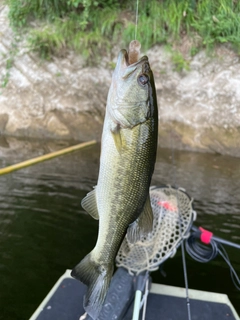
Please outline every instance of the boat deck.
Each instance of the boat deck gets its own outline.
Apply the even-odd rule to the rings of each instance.
[[[67,270],[65,274],[60,278],[39,307],[29,320],[79,320],[80,316],[85,312],[82,305],[84,295],[86,287],[78,281],[70,277],[70,270]],[[171,320],[184,320],[188,319],[187,314],[187,309],[185,293],[185,288],[181,288],[156,284],[152,284],[147,303],[146,316],[146,320],[154,320],[158,319]],[[191,315],[192,320],[221,320],[240,319],[227,296],[228,295],[195,290],[190,289],[189,294],[191,305]],[[122,301],[129,295],[125,292],[129,289],[121,285],[118,291],[109,295],[113,305],[111,308],[111,304],[105,302],[105,310],[100,318],[106,320],[116,319],[113,314],[111,315],[112,308],[118,308]],[[128,309],[124,311],[123,320],[131,320],[132,316],[133,300],[130,300]],[[129,285],[130,281],[125,277],[132,277],[125,272],[124,278]],[[87,319],[91,319],[88,315]]]

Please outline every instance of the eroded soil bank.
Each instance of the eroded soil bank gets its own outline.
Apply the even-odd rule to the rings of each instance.
[[[14,38],[7,19],[7,7],[2,5],[0,9],[0,69],[1,81],[10,73],[6,87],[1,88],[0,103],[0,135],[5,136],[28,137],[40,139],[44,138],[66,140],[89,140],[93,138],[100,140],[108,89],[110,85],[112,70],[109,66],[115,62],[119,48],[116,48],[115,57],[109,64],[109,57],[103,57],[102,61],[98,67],[86,67],[82,58],[71,52],[64,58],[56,58],[52,61],[41,61],[38,56],[28,52],[24,45],[14,58],[12,67],[7,71],[6,64],[12,49]],[[172,63],[171,54],[164,48],[158,45],[147,52],[155,77],[159,108],[159,146],[164,147],[171,147],[208,152],[216,152],[240,157],[240,58],[232,51],[224,47],[219,48],[213,57],[208,56],[203,50],[189,60],[189,71],[176,71],[176,66]]]

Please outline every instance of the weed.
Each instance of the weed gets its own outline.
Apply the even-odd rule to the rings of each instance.
[[[175,71],[180,72],[184,70],[189,71],[190,69],[189,65],[189,61],[186,60],[180,52],[176,51],[172,51],[172,60],[175,67]]]
[[[190,56],[194,56],[199,52],[199,48],[195,46],[192,46],[190,50]]]
[[[125,46],[134,38],[135,30],[135,17],[136,1],[116,0],[27,0],[23,1],[15,0],[7,0],[10,8],[9,15],[12,27],[27,27],[29,45],[32,50],[39,52],[42,57],[49,59],[54,55],[62,55],[70,48],[82,54],[89,60],[95,60],[99,54],[110,50],[113,45],[120,44]],[[194,41],[189,53],[193,56],[201,48],[205,47],[211,51],[217,43],[230,43],[236,50],[240,51],[240,1],[226,0],[154,0],[150,1],[139,0],[139,14],[137,34],[137,38],[142,44],[144,51],[154,45],[163,43],[172,45],[181,40],[183,36],[194,37],[197,33],[200,40],[196,45]],[[174,59],[180,70],[184,64],[180,56],[176,55]],[[32,30],[31,23],[34,19],[36,26]]]
[[[10,72],[13,65],[14,59],[18,51],[16,40],[11,43],[11,48],[8,55],[4,55],[4,56],[6,59],[6,68],[5,73],[2,77],[1,82],[1,88],[5,88],[7,85],[9,81],[10,77]]]

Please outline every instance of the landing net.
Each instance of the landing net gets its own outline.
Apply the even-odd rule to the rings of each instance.
[[[196,214],[192,207],[192,203],[193,201],[183,189],[177,189],[170,186],[163,187],[150,187],[150,199],[154,217],[153,222],[153,230],[145,237],[133,244],[129,242],[126,236],[119,250],[116,260],[117,266],[126,268],[131,273],[138,274],[143,271],[153,271],[158,269],[159,265],[167,259],[175,254],[178,247],[183,239],[187,238],[193,222],[196,218]]]

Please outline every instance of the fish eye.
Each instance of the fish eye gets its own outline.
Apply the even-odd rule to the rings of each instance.
[[[145,74],[140,74],[142,75],[139,75],[138,79],[138,83],[143,86],[149,81],[149,77]]]

